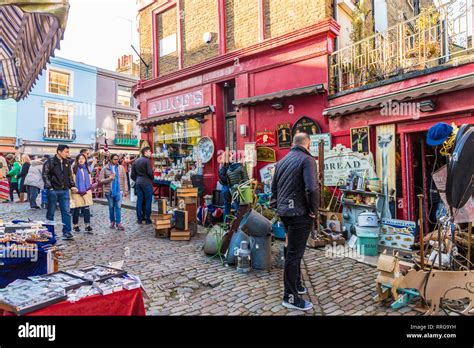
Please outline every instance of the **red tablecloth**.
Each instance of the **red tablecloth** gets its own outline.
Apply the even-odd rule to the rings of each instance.
[[[84,298],[76,302],[72,303],[68,301],[63,301],[33,312],[28,313],[27,316],[142,316],[146,315],[141,289],[135,289],[133,290],[124,290],[107,295],[96,295]],[[0,310],[1,315],[6,316],[13,315],[12,313]]]

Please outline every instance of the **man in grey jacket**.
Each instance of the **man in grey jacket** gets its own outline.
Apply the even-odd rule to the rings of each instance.
[[[300,295],[307,294],[307,289],[302,285],[300,267],[308,238],[313,227],[315,217],[318,212],[319,200],[319,191],[317,169],[315,160],[309,152],[310,138],[306,133],[297,133],[293,140],[293,146],[290,151],[276,166],[272,184],[272,195],[270,205],[275,208],[283,223],[287,232],[288,239],[287,254],[285,258],[283,306],[290,309],[309,310],[314,306],[310,302],[302,299]]]

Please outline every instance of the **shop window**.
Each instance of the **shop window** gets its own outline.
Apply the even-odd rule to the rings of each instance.
[[[193,148],[197,143],[201,135],[200,124],[193,119],[183,121],[170,123],[159,125],[155,128],[155,134],[154,138],[155,142],[155,152],[159,153],[165,144],[171,159],[178,159],[192,155]]]
[[[117,104],[122,106],[129,107],[131,106],[132,94],[131,88],[126,86],[120,86],[120,84],[117,88]]]
[[[47,89],[49,93],[57,94],[61,95],[70,96],[71,94],[71,90],[70,86],[71,80],[71,74],[66,72],[50,69],[52,70],[48,70]]]

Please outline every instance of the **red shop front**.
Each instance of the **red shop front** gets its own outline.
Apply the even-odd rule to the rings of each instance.
[[[210,193],[216,186],[218,167],[218,155],[227,148],[231,150],[244,150],[247,143],[259,142],[274,151],[276,161],[280,160],[288,151],[288,145],[278,142],[277,128],[289,124],[291,128],[300,120],[309,132],[324,133],[329,131],[328,120],[322,115],[327,102],[328,56],[333,50],[333,41],[338,32],[339,26],[334,20],[328,19],[312,26],[275,38],[269,39],[255,45],[217,56],[197,65],[185,68],[164,76],[142,81],[136,86],[135,95],[139,102],[141,112],[142,138],[153,144],[161,139],[161,135],[155,134],[158,126],[180,122],[189,122],[199,125],[199,131],[192,134],[201,137],[208,137],[212,139],[215,148],[213,158],[203,166],[203,170],[206,192]],[[258,162],[253,172],[254,178],[261,179],[257,170],[267,164],[270,159]],[[285,139],[291,139],[291,129],[289,136]],[[275,139],[270,139],[273,132]]]
[[[391,142],[388,159],[389,188],[395,190],[396,204],[396,218],[414,221],[418,219],[418,195],[423,194],[423,205],[425,228],[433,219],[433,190],[437,189],[432,182],[431,175],[446,163],[447,157],[442,155],[441,146],[435,147],[426,145],[426,136],[428,129],[440,121],[458,126],[467,123],[474,123],[474,63],[448,68],[406,79],[402,81],[384,84],[377,87],[330,98],[328,107],[324,112],[328,119],[331,133],[335,142],[351,147],[351,129],[368,128],[370,148],[376,162],[378,176],[381,177],[381,147],[378,142],[383,138],[388,136]]]

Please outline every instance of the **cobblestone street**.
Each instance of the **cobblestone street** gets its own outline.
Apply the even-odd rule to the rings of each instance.
[[[151,226],[135,224],[135,211],[128,209],[122,209],[124,223],[127,228],[124,233],[108,229],[108,212],[106,206],[95,204],[92,209],[93,213],[92,222],[94,234],[75,233],[75,241],[65,242],[59,239],[58,243],[63,249],[64,255],[60,261],[60,269],[76,268],[94,264],[105,264],[111,261],[125,260],[124,268],[129,272],[140,277],[149,296],[146,300],[146,308],[149,315],[414,315],[418,313],[409,306],[396,311],[390,308],[389,303],[377,304],[371,299],[375,294],[375,278],[377,272],[375,268],[348,258],[333,259],[326,257],[324,250],[306,249],[303,272],[305,283],[309,291],[309,296],[314,305],[314,310],[304,314],[298,311],[289,311],[280,305],[283,287],[282,256],[282,242],[276,241],[273,247],[274,264],[270,271],[253,271],[249,274],[238,274],[234,268],[223,266],[218,259],[213,259],[205,255],[202,250],[205,234],[203,230],[189,242],[173,242],[166,239],[157,239]],[[18,219],[45,219],[45,210],[30,210],[27,204],[0,204],[0,217],[5,220]],[[61,236],[60,228],[56,228],[57,234]],[[61,220],[57,211],[56,220]]]

